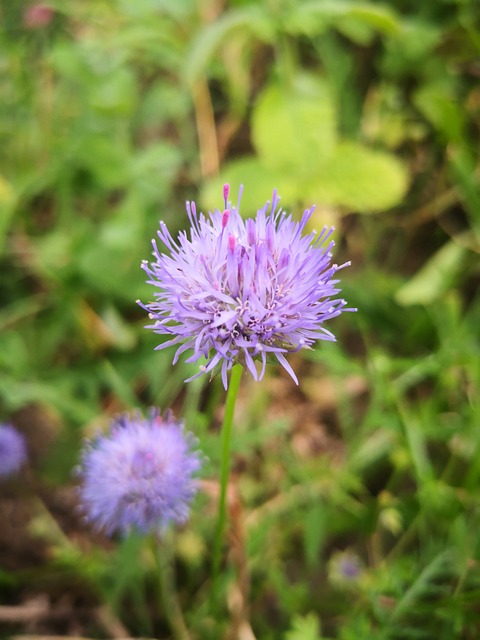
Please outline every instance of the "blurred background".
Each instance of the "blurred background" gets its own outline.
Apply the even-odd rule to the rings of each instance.
[[[135,407],[171,407],[197,435],[209,459],[204,476],[216,483],[224,392],[218,379],[182,383],[193,371],[187,364],[171,366],[172,350],[153,352],[159,338],[144,329],[146,316],[134,301],[152,299],[139,263],[149,257],[160,218],[174,231],[186,227],[185,200],[195,200],[202,211],[222,206],[221,184],[230,181],[233,201],[243,183],[242,214],[251,217],[278,188],[284,208],[299,217],[306,206],[318,205],[311,228],[336,225],[336,262],[352,261],[352,267],[341,271],[343,295],[358,314],[344,314],[329,326],[339,341],[290,358],[301,382],[298,389],[280,367],[270,367],[262,384],[244,376],[236,420],[230,547],[221,580],[226,603],[213,615],[207,605],[209,554],[214,528],[215,502],[207,492],[196,501],[189,524],[174,537],[175,594],[192,639],[232,638],[269,640],[476,639],[480,636],[480,352],[479,245],[480,15],[478,1],[216,0],[67,0],[41,3],[5,0],[0,4],[0,421],[13,423],[28,439],[29,462],[20,475],[0,483],[0,637],[69,636],[182,638],[159,599],[159,580],[150,545],[135,536],[111,542],[92,534],[77,515],[73,475],[82,440],[116,413]]]

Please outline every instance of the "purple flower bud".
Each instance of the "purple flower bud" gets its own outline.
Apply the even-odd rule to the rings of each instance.
[[[158,233],[163,249],[153,240],[153,261],[141,263],[150,284],[157,288],[154,302],[140,304],[154,321],[148,328],[171,337],[157,349],[178,345],[174,363],[184,351],[193,350],[186,362],[199,362],[199,372],[188,380],[220,368],[224,387],[228,385],[227,372],[237,362],[243,364],[257,381],[263,377],[268,356],[273,355],[297,383],[296,377],[284,354],[311,347],[317,340],[335,341],[335,337],[323,324],[345,311],[352,311],[343,299],[336,297],[340,292],[336,272],[350,263],[339,265],[331,264],[333,244],[333,228],[324,227],[320,234],[303,232],[315,207],[305,211],[300,221],[295,221],[278,207],[279,199],[275,191],[272,200],[256,213],[256,217],[244,221],[235,206],[230,206],[227,211],[216,210],[207,217],[203,214],[192,215],[193,203],[186,203],[191,225],[190,233],[181,232],[175,241],[162,221]],[[261,360],[260,374],[253,360]],[[228,196],[227,184],[223,192],[225,201]]]
[[[0,424],[0,477],[5,477],[18,472],[27,459],[27,453],[25,437],[12,426],[8,424]]]
[[[107,434],[99,436],[88,444],[83,453],[79,471],[82,482],[79,490],[81,506],[87,520],[110,536],[116,529],[125,534],[133,528],[141,532],[163,529],[171,523],[183,523],[188,519],[190,503],[198,489],[194,474],[201,468],[201,454],[194,449],[195,440],[192,434],[184,432],[182,424],[177,422],[169,412],[162,418],[157,410],[152,409],[148,417],[143,417],[140,413],[126,414],[114,420]]]

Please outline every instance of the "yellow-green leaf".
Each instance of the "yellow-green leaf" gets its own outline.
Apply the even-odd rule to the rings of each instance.
[[[404,165],[392,155],[383,151],[373,150],[354,142],[345,141],[339,144],[327,163],[321,166],[318,173],[305,186],[306,199],[325,204],[340,205],[349,210],[364,213],[373,213],[387,209],[399,204],[408,187],[409,175]]]
[[[288,89],[277,83],[269,85],[261,94],[252,114],[252,132],[253,142],[259,156],[267,167],[284,172],[291,170],[298,175],[302,173],[310,174],[313,168],[324,163],[332,153],[337,141],[335,106],[330,88],[326,80],[307,74],[300,74]]]

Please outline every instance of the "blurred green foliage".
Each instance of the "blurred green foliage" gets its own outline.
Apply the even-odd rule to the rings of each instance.
[[[60,518],[56,499],[70,484],[81,438],[113,413],[137,405],[173,406],[197,435],[210,460],[205,475],[213,483],[218,471],[218,427],[224,395],[217,380],[182,383],[192,373],[188,365],[171,366],[171,352],[154,352],[155,337],[144,331],[145,317],[134,301],[152,297],[140,269],[161,217],[173,230],[185,227],[184,200],[197,198],[203,210],[221,205],[221,183],[230,180],[234,193],[243,182],[242,211],[248,216],[278,189],[285,207],[300,215],[302,207],[317,203],[315,226],[337,225],[338,261],[352,260],[353,267],[340,273],[346,300],[360,312],[335,321],[338,342],[294,358],[301,377],[298,391],[275,369],[261,385],[245,379],[236,428],[234,477],[240,514],[221,582],[228,604],[214,615],[207,609],[208,551],[213,538],[214,504],[207,491],[197,500],[190,523],[174,540],[178,595],[192,638],[219,638],[240,628],[260,639],[424,640],[473,639],[480,635],[480,455],[479,249],[480,17],[476,0],[352,2],[345,0],[206,0],[72,0],[48,3],[48,12],[31,12],[35,5],[18,0],[3,4],[0,40],[0,416],[27,431],[33,453],[31,474],[38,491],[29,530],[50,549],[43,564],[17,559],[18,567],[0,569],[0,596],[14,604],[34,588],[78,584],[98,603],[107,603],[132,635],[168,637],[169,608],[157,606],[163,590],[152,548],[134,537],[108,545]],[[341,577],[341,554],[358,559],[359,575]]]

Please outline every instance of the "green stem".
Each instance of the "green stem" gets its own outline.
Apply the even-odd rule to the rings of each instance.
[[[168,623],[175,640],[189,640],[190,637],[177,596],[176,589],[174,567],[173,537],[171,531],[166,531],[161,539],[157,534],[152,537],[153,547],[153,552],[156,563],[160,581],[160,590],[163,607],[163,612]]]
[[[221,552],[225,534],[225,528],[227,517],[227,492],[230,466],[231,452],[232,430],[235,406],[241,379],[242,371],[242,365],[236,364],[232,369],[226,401],[224,418],[222,427],[221,438],[221,459],[220,490],[217,525],[213,551],[212,572],[212,596],[214,596],[221,562]]]

